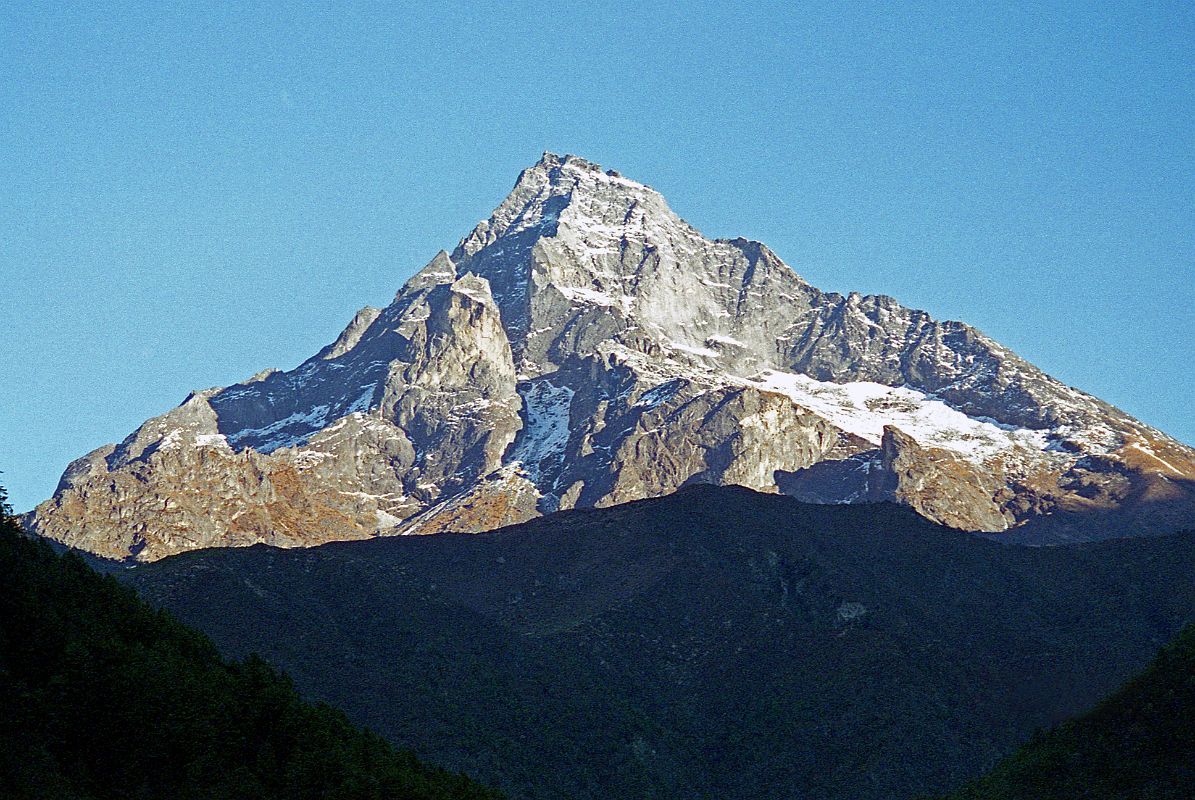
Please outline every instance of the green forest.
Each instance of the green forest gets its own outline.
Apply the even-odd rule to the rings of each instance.
[[[1187,627],[1145,670],[1087,714],[1036,737],[982,779],[951,796],[952,800],[1187,800],[1195,795],[1195,625]]]
[[[7,798],[68,798],[74,800],[220,800],[236,798],[359,800],[406,798],[413,800],[467,800],[499,796],[461,776],[423,766],[412,754],[397,751],[380,737],[353,727],[338,710],[302,701],[288,679],[258,657],[226,662],[207,638],[141,601],[132,590],[93,571],[74,555],[57,555],[49,546],[22,535],[0,493],[0,577],[0,796]]]

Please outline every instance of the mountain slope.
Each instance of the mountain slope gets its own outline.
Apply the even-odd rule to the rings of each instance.
[[[603,509],[564,512],[489,534],[390,537],[297,550],[225,548],[176,556],[124,572],[141,593],[208,633],[231,655],[256,650],[285,667],[306,694],[342,706],[353,719],[414,747],[419,755],[494,783],[518,798],[890,798],[945,791],[982,772],[1040,728],[1082,712],[1134,672],[1195,615],[1195,536],[1185,535],[1041,548],[1002,545],[935,526],[898,505],[815,506],[739,488],[696,486],[667,497]]]
[[[208,639],[139,601],[130,590],[89,570],[78,558],[56,556],[47,545],[29,540],[10,521],[0,518],[0,735],[0,795],[9,798],[69,798],[73,800],[225,798],[412,798],[494,798],[498,795],[459,776],[424,767],[407,753],[396,753],[377,736],[354,729],[338,711],[301,702],[288,681],[259,659],[229,664],[221,659]]]
[[[812,287],[759,242],[707,239],[672,212],[657,191],[575,157],[547,155],[521,174],[511,194],[449,254],[441,252],[383,309],[363,308],[334,343],[291,372],[267,371],[240,385],[194,393],[179,408],[146,423],[123,442],[86,455],[68,467],[54,496],[26,517],[26,525],[44,536],[109,557],[147,560],[198,547],[266,542],[288,547],[391,533],[484,530],[562,508],[604,506],[662,494],[694,482],[740,484],[820,503],[896,500],[933,520],[963,529],[997,532],[1014,528],[1034,542],[1173,530],[1195,514],[1195,451],[1088,395],[1063,385],[961,322],[939,322],[888,297],[828,294]]]
[[[1035,739],[997,767],[991,774],[951,796],[952,800],[1073,800],[1080,797],[1089,800],[1186,800],[1191,797],[1195,779],[1195,626],[1189,626],[1153,660],[1147,669],[1085,715]]]

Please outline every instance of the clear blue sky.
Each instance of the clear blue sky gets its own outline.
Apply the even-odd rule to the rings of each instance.
[[[898,12],[750,4],[748,11],[712,4],[481,4],[448,8],[315,6],[163,11],[158,3],[93,11],[4,9],[0,32],[0,470],[19,510],[48,497],[67,462],[176,404],[193,388],[232,383],[268,366],[292,367],[334,337],[359,306],[386,303],[411,273],[481,220],[544,149],[579,154],[657,187],[680,214],[709,235],[759,238],[822,289],[887,293],[935,315],[972,323],[1068,383],[1092,392],[1189,442],[1195,441],[1195,45],[1195,12],[1188,2],[1038,13],[951,11],[955,4]]]

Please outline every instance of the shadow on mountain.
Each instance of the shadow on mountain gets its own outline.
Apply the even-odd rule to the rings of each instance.
[[[353,720],[413,746],[420,755],[500,785],[516,798],[748,798],[797,795],[825,799],[908,797],[950,789],[982,772],[1039,729],[1085,710],[1137,670],[1195,614],[1195,534],[1041,548],[1008,546],[934,525],[898,505],[818,506],[734,487],[697,486],[666,497],[603,509],[564,512],[488,534],[397,537],[287,551],[263,547],[192,552],[123,573],[146,596],[208,633],[231,656],[257,651],[286,669],[306,695],[343,707]]]
[[[44,543],[56,554],[61,555],[69,553],[80,559],[93,570],[102,574],[111,574],[129,568],[133,563],[129,561],[119,561],[98,556],[89,552],[68,546],[50,539],[26,533],[28,536]],[[23,520],[18,518],[19,527],[23,531],[27,531]]]
[[[1011,530],[1001,533],[980,535],[1007,543],[1041,545],[1113,539],[1127,537],[1163,535],[1184,529],[1195,528],[1195,481],[1149,476],[1153,479],[1137,489],[1123,504],[1115,508],[1057,512],[1038,516]]]
[[[836,504],[849,501],[856,502],[868,496],[869,474],[874,458],[878,457],[879,450],[870,450],[842,459],[827,459],[796,471],[777,470],[772,474],[780,493],[805,503],[820,504]]]
[[[1117,800],[1121,798],[1148,798],[1152,800],[1190,800],[1195,782],[1195,652],[1195,626],[1189,626],[1157,655],[1147,668],[1088,713],[1053,730],[1037,736],[982,779],[951,795],[952,800],[1069,800],[1080,797],[1089,800]]]
[[[1037,511],[1017,527],[997,533],[976,532],[981,536],[1011,544],[1046,545],[1096,541],[1129,537],[1163,535],[1195,526],[1195,481],[1127,471],[1132,478],[1126,481],[1127,489],[1110,504],[1107,498],[1095,498],[1089,508],[1041,512]],[[833,504],[878,501],[886,496],[896,481],[878,472],[875,460],[878,451],[867,451],[847,458],[821,461],[797,472],[776,470],[774,478],[781,493],[806,503]]]

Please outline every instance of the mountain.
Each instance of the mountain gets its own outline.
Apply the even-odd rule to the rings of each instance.
[[[951,796],[951,800],[1072,800],[1077,797],[1092,800],[1189,800],[1195,781],[1195,626],[1188,626],[1145,670],[1087,714],[1037,738],[999,765],[991,774]]]
[[[336,341],[292,371],[266,371],[232,387],[194,392],[178,408],[148,421],[118,445],[105,446],[71,463],[52,497],[24,518],[42,536],[107,557],[151,560],[194,548],[262,543],[295,546],[389,534],[487,530],[560,509],[606,506],[664,494],[693,483],[737,484],[823,503],[895,500],[944,525],[1041,542],[1174,530],[1195,515],[1195,451],[1089,395],[1061,384],[973,328],[903,307],[890,297],[829,294],[810,285],[757,241],[707,239],[672,212],[658,192],[579,158],[548,155],[521,174],[511,194],[449,254],[442,251],[406,284],[387,308],[360,310]]]
[[[182,554],[120,572],[144,596],[204,631],[230,656],[258,652],[286,669],[306,696],[342,707],[351,719],[413,749],[419,756],[498,786],[514,798],[718,798],[803,797],[812,800],[880,800],[951,790],[988,769],[1037,731],[1086,710],[1128,678],[1195,616],[1195,533],[1035,548],[1003,544],[936,526],[905,507],[894,505],[815,505],[740,488],[697,485],[668,496],[608,508],[565,511],[491,533],[388,537],[302,549],[222,548]]]
[[[129,589],[95,573],[76,557],[55,555],[47,544],[27,539],[15,524],[0,516],[0,735],[0,796],[13,800],[51,798],[70,800],[223,800],[227,798],[381,800],[496,800],[497,794],[462,777],[424,766],[408,753],[397,753],[379,737],[353,728],[338,711],[302,702],[289,681],[256,657],[233,663],[224,661],[207,638],[139,600]]]

